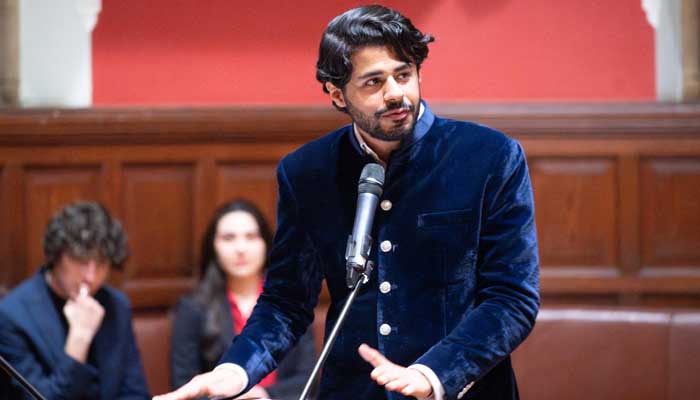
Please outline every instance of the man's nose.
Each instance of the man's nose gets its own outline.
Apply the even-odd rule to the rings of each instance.
[[[388,103],[403,102],[404,92],[401,86],[392,76],[387,78],[385,85],[384,100]]]
[[[97,262],[93,261],[88,261],[85,265],[83,269],[83,278],[88,282],[92,282],[95,280],[97,271]]]

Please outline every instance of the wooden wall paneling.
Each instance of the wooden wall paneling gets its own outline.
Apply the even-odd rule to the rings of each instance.
[[[217,167],[217,206],[235,198],[245,198],[257,204],[274,229],[276,221],[277,186],[276,177],[276,162],[268,163],[220,163]]]
[[[598,156],[561,157],[551,156],[531,156],[529,162],[535,200],[541,270],[541,290],[544,303],[561,301],[562,294],[568,294],[570,303],[576,301],[575,295],[595,293],[601,297],[613,292],[610,280],[620,275],[617,258],[618,228],[617,164],[615,158]]]
[[[9,238],[10,234],[9,229],[9,224],[10,210],[5,203],[6,199],[4,195],[7,191],[7,186],[6,169],[4,164],[0,163],[0,261],[0,288],[0,298],[8,291],[11,284],[11,274],[13,270],[9,261]]]
[[[642,175],[642,263],[646,273],[655,272],[662,275],[664,270],[673,275],[686,273],[693,276],[700,276],[700,156],[696,157],[647,157],[643,159],[641,167]]]
[[[0,110],[0,167],[3,179],[0,188],[0,236],[0,257],[4,239],[6,256],[1,259],[0,282],[19,283],[38,257],[29,260],[27,240],[40,240],[45,221],[28,233],[29,204],[26,200],[39,175],[28,173],[94,170],[96,178],[82,179],[85,187],[93,187],[92,179],[98,179],[97,195],[126,226],[131,238],[133,255],[126,267],[124,285],[139,313],[150,307],[167,308],[195,282],[198,241],[216,205],[232,197],[245,196],[257,202],[274,223],[276,196],[275,166],[281,155],[347,122],[332,108],[315,109],[257,108],[79,110]],[[696,104],[651,104],[560,105],[434,105],[439,115],[488,124],[520,140],[528,155],[535,193],[542,260],[542,295],[545,303],[618,304],[665,306],[700,306],[698,215],[698,161],[700,157],[700,105]],[[59,182],[57,191],[71,198],[70,182]]]
[[[619,264],[623,274],[630,275],[638,274],[640,267],[640,195],[639,158],[637,154],[626,154],[621,156],[619,160],[618,183],[617,189],[618,193],[618,202],[616,205],[619,217],[618,222],[620,239],[619,242]]]
[[[641,160],[641,194],[642,248],[641,252],[642,266],[640,277],[643,282],[648,281],[653,290],[648,290],[641,299],[642,304],[693,307],[700,307],[700,156],[670,156],[648,156]]]
[[[639,207],[640,196],[639,179],[639,156],[635,153],[621,155],[619,160],[618,181],[617,189],[619,202],[616,204],[618,212],[619,241],[618,243],[619,265],[621,273],[628,276],[638,275],[640,268],[640,233],[639,226],[640,222]],[[619,294],[619,304],[633,306],[639,304],[641,294],[637,291],[626,291]]]
[[[192,252],[193,230],[193,214],[195,183],[195,163],[161,164],[125,163],[123,167],[122,186],[122,211],[126,228],[129,235],[132,254],[127,264],[125,273],[127,281],[124,287],[136,307],[172,305],[180,295],[191,288],[195,261]]]
[[[616,222],[617,202],[616,185],[617,179],[616,162],[607,158],[582,158],[534,157],[530,162],[536,208],[536,212],[541,259],[543,269],[553,271],[559,268],[583,268],[587,270],[616,267],[617,250],[616,245],[617,229]]]
[[[61,208],[74,201],[100,201],[101,174],[99,165],[71,166],[27,165],[24,169],[24,200],[26,205],[24,223],[26,227],[25,250],[27,255],[24,273],[25,277],[31,275],[44,260],[42,242],[46,226],[51,217]]]
[[[195,265],[195,274],[199,279],[199,266],[201,254],[200,246],[200,242],[205,232],[210,219],[217,205],[216,202],[216,165],[215,160],[211,157],[203,157],[198,160],[197,164],[197,168],[194,215],[194,232],[192,244],[192,250],[194,255]]]
[[[641,200],[641,262],[640,281],[645,289],[641,296],[640,302],[645,305],[673,307],[700,307],[700,224],[700,206],[698,202],[700,195],[700,156],[690,156],[685,153],[687,147],[680,147],[681,154],[666,154],[662,156],[648,155],[640,160]]]
[[[585,292],[581,290],[565,290],[561,288],[556,288],[557,290],[550,288],[541,292],[542,302],[542,306],[548,307],[561,305],[584,304],[587,306],[618,306],[620,302],[619,294],[614,289],[606,293],[596,292]]]
[[[656,293],[640,293],[638,305],[647,307],[666,308],[679,308],[681,309],[700,308],[700,296],[698,296],[699,290],[695,290],[694,293],[673,293],[673,295],[659,291]]]
[[[113,217],[121,220],[123,216],[120,213],[119,200],[120,202],[121,165],[119,160],[112,159],[103,161],[102,176],[102,182],[104,182],[101,192],[101,203],[109,210]]]
[[[0,264],[6,272],[5,276],[6,282],[10,288],[20,282],[24,277],[24,267],[26,264],[26,253],[24,250],[24,242],[26,227],[24,223],[24,186],[22,165],[14,162],[8,162],[3,169],[3,203],[2,201],[4,216],[3,221],[6,246],[6,253],[7,257],[0,260]]]
[[[116,158],[103,158],[102,178],[104,183],[101,195],[102,204],[107,208],[112,216],[121,222],[124,229],[126,230],[123,223],[124,219],[123,211],[121,206],[121,175],[122,173],[120,160]],[[112,286],[121,288],[124,283],[124,271],[111,270],[108,281]],[[130,239],[128,230],[127,233],[127,238]]]

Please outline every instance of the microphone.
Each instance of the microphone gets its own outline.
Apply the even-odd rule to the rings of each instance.
[[[358,185],[358,196],[356,212],[352,233],[348,239],[345,256],[346,262],[346,282],[349,288],[353,288],[362,275],[368,276],[371,271],[372,265],[368,261],[372,242],[371,233],[374,216],[379,200],[383,192],[385,173],[384,169],[380,164],[370,163],[363,168]]]

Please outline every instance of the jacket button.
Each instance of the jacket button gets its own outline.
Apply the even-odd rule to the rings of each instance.
[[[381,206],[382,210],[387,211],[391,210],[392,206],[392,202],[389,200],[384,200],[380,203],[380,208]]]
[[[385,323],[381,325],[379,330],[382,335],[386,336],[390,334],[391,332],[391,326],[388,324]]]
[[[381,283],[379,287],[380,292],[384,294],[389,293],[391,290],[391,286],[390,282],[386,281],[385,281]]]
[[[387,252],[391,251],[392,247],[392,243],[388,240],[385,240],[381,242],[380,247],[381,251],[386,253]]]

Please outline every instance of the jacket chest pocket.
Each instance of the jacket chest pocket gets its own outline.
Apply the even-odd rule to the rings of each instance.
[[[455,210],[434,212],[419,214],[417,218],[417,234],[421,249],[431,257],[431,262],[437,267],[434,273],[435,282],[442,285],[460,283],[473,276],[475,272],[475,266],[477,255],[479,224],[478,216],[470,209]]]

